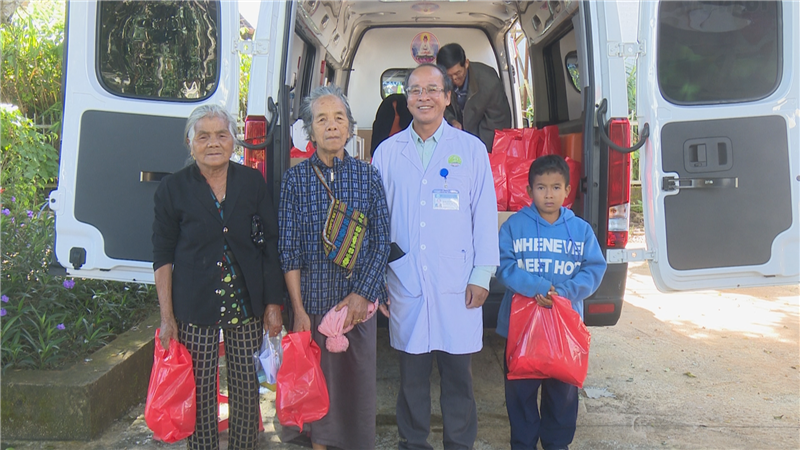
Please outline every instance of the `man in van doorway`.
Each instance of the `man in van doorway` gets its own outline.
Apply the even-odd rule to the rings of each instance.
[[[489,281],[499,262],[495,190],[487,153],[480,139],[449,126],[444,120],[444,111],[451,99],[451,83],[443,68],[433,64],[422,64],[409,74],[405,82],[408,107],[413,118],[411,126],[383,141],[373,161],[382,178],[390,214],[391,246],[387,282],[390,300],[381,310],[389,317],[391,346],[399,351],[400,381],[396,413],[401,449],[433,449],[427,441],[430,432],[431,398],[430,375],[435,360],[441,377],[441,404],[444,450],[466,450],[472,448],[477,434],[477,414],[472,385],[471,355],[482,349],[483,321],[482,306],[488,295]]]
[[[454,85],[454,94],[450,105],[445,112],[445,119],[454,127],[468,132],[482,139],[487,151],[491,153],[495,130],[511,128],[510,108],[502,82],[494,69],[482,63],[469,61],[466,57],[464,49],[456,42],[441,47],[437,55],[437,64],[445,68]]]

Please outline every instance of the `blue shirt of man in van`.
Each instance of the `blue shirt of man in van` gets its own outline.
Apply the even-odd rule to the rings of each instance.
[[[460,86],[455,86],[456,98],[459,110],[463,113],[464,108],[467,100],[469,81],[469,72],[467,69],[463,84]]]

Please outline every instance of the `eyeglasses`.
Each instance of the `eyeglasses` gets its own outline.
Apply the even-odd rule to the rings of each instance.
[[[431,85],[432,86],[425,87],[413,86],[406,91],[409,97],[419,97],[426,93],[431,97],[435,97],[444,92],[444,90],[442,87]]]

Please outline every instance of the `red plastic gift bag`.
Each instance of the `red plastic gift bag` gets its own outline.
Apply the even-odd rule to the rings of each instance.
[[[492,154],[499,153],[505,154],[510,157],[523,158],[533,157],[529,153],[529,145],[524,135],[524,129],[505,129],[503,130],[496,130],[492,148]]]
[[[525,207],[530,206],[531,199],[527,192],[527,188],[529,184],[528,179],[529,170],[533,159],[507,157],[506,163],[508,194],[508,211],[518,211]]]
[[[304,423],[319,420],[327,414],[329,407],[329,397],[326,382],[320,364],[321,352],[317,344],[312,340],[310,331],[290,333],[282,339],[283,359],[277,374],[276,408],[279,421],[283,426],[296,426],[302,430]]]
[[[501,130],[499,129],[495,131],[492,148],[492,154],[496,154],[500,153],[505,154],[507,149],[510,145],[510,143],[513,138],[517,133],[518,129],[505,129]]]
[[[541,142],[543,138],[543,136],[540,129],[534,128],[523,128],[522,131],[524,141],[527,149],[526,158],[533,159],[537,158],[537,149],[542,146]]]
[[[290,150],[290,158],[310,158],[315,151],[316,150],[313,144],[309,141],[306,146],[305,151],[293,146]]]
[[[568,299],[558,296],[552,296],[554,303],[551,309],[539,306],[535,300],[515,293],[512,302],[506,353],[508,372],[508,379],[539,379],[554,378],[581,388],[587,375],[589,350],[591,337],[579,314],[573,310]]]
[[[537,148],[536,154],[536,158],[547,155],[561,155],[561,145],[558,127],[557,125],[551,125],[538,130],[541,137],[540,143],[540,147]]]
[[[561,155],[561,144],[559,134],[558,126],[552,125],[541,129],[529,128],[524,129],[524,138],[528,141],[529,150],[528,154],[530,158],[537,158],[543,156],[552,154]]]
[[[567,156],[564,160],[568,163],[570,180],[569,183],[570,187],[570,191],[563,204],[564,207],[571,208],[575,200],[578,190],[579,190],[582,164]]]
[[[494,183],[497,201],[497,211],[504,211],[508,210],[508,197],[507,174],[506,166],[507,154],[494,152],[488,155],[489,157]]]
[[[195,431],[196,415],[196,387],[193,371],[191,357],[186,347],[175,340],[171,338],[168,350],[164,350],[159,339],[160,329],[156,329],[155,340],[154,362],[149,383],[145,412],[145,421],[149,428],[153,431],[154,439],[170,443],[174,443],[191,435]]]

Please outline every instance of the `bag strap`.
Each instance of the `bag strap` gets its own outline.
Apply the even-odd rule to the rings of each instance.
[[[321,182],[327,191],[329,197],[332,202],[334,198],[332,191],[325,180],[324,176],[321,171],[317,166],[312,163],[311,164],[311,165],[317,177]]]

